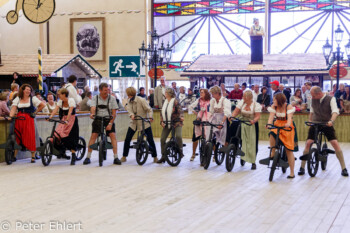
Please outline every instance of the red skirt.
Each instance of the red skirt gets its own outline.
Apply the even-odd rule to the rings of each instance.
[[[23,145],[25,147],[30,151],[36,151],[36,147],[35,132],[34,118],[30,117],[30,114],[26,113],[18,112],[17,117],[22,116],[20,117],[25,117],[25,120],[16,120],[15,124],[16,140],[19,145]]]

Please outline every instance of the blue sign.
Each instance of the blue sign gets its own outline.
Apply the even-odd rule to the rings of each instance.
[[[140,73],[140,68],[141,64],[140,60],[140,56],[110,56],[109,59],[109,77],[113,78],[126,77],[139,77]]]

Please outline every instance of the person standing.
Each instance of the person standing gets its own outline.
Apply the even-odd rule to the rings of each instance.
[[[150,107],[153,108],[154,108],[154,90],[155,89],[151,88],[149,90],[149,95],[148,99]]]
[[[125,109],[129,112],[130,122],[129,127],[125,138],[123,152],[123,157],[121,158],[121,162],[126,162],[129,152],[130,147],[130,143],[136,131],[142,131],[142,120],[135,120],[135,116],[139,116],[143,118],[150,118],[150,122],[153,122],[153,113],[152,109],[144,98],[136,95],[136,90],[133,86],[126,89],[126,93],[128,97],[128,102]],[[152,153],[153,161],[155,164],[158,160],[157,157],[157,153],[155,143],[153,137],[151,125],[149,122],[145,122],[145,132],[149,147],[150,152]]]
[[[291,93],[286,89],[285,89],[283,84],[281,84],[279,85],[279,89],[286,97],[288,105],[290,103],[290,99]]]
[[[82,100],[81,96],[79,94],[79,90],[76,88],[77,84],[77,77],[73,75],[70,75],[68,79],[68,83],[64,85],[64,89],[65,88],[68,90],[69,94],[69,98],[73,98],[74,99],[77,106],[79,105]]]
[[[311,93],[312,83],[308,81],[308,82],[305,83],[306,90],[304,96],[305,103],[307,104],[307,110],[310,111],[311,107],[312,98]]]
[[[223,94],[222,93],[223,97],[227,98],[230,93],[227,89],[226,91],[225,85],[226,84],[222,83],[220,85],[221,90]]]
[[[8,93],[4,92],[2,93],[0,93],[0,116],[8,116],[10,115],[10,111],[7,105],[8,99]]]
[[[339,114],[339,110],[337,106],[335,98],[323,93],[320,87],[316,86],[311,88],[310,93],[312,97],[311,106],[309,117],[309,121],[313,122],[324,123],[328,125],[324,126],[321,126],[319,131],[324,133],[327,139],[331,144],[334,149],[342,170],[341,173],[342,176],[348,176],[348,171],[347,171],[344,159],[343,152],[338,142],[333,125]],[[311,145],[314,141],[315,135],[315,127],[311,126],[309,129],[308,135],[304,152],[302,158],[309,154],[309,152]],[[305,175],[305,168],[306,160],[303,160],[299,171],[297,175]]]
[[[279,81],[275,80],[271,82],[270,81],[271,86],[271,90],[273,91],[272,97],[273,96],[276,94],[281,93],[280,89],[279,88]],[[270,103],[271,106],[273,102],[273,98],[271,98]]]
[[[158,109],[162,109],[164,101],[165,101],[165,90],[170,87],[165,85],[165,78],[164,76],[160,78],[160,82],[161,84],[155,88],[154,103],[154,107]]]
[[[17,120],[15,123],[16,141],[18,145],[22,145],[26,148],[31,152],[31,156],[32,158],[31,163],[35,163],[36,139],[36,132],[35,128],[34,119],[37,113],[41,111],[45,106],[38,98],[32,96],[33,88],[28,84],[23,84],[19,90],[18,96],[13,101],[10,113],[10,118],[15,116],[18,110],[17,117],[24,117],[24,120]],[[17,150],[15,150],[14,161],[16,161]]]
[[[54,97],[53,93],[49,92],[47,96],[48,103],[47,101],[46,105],[43,110],[44,113],[52,113],[55,109],[57,105],[58,104],[54,101]]]
[[[92,124],[92,132],[89,143],[87,157],[82,164],[86,165],[91,163],[91,159],[92,149],[89,147],[94,144],[98,136],[101,132],[101,128],[102,122],[100,119],[96,118],[94,119],[95,116],[102,118],[109,117],[111,121],[103,121],[106,133],[106,135],[110,137],[113,148],[114,160],[113,164],[120,165],[122,164],[118,158],[117,149],[117,144],[115,126],[116,111],[118,107],[116,99],[109,94],[109,87],[107,83],[101,83],[99,86],[99,95],[93,97],[91,103],[90,118],[94,120]]]
[[[19,88],[20,87],[22,86],[22,82],[20,78],[18,73],[16,72],[14,72],[13,75],[13,82],[11,83],[15,83],[18,84]]]
[[[173,82],[171,83],[173,90],[174,88],[175,94],[177,97],[179,93],[179,88],[177,86],[176,82]]]
[[[141,97],[147,100],[147,95],[145,93],[145,88],[144,87],[140,87],[139,89],[139,93],[136,95],[139,97]]]
[[[89,90],[89,92],[86,92],[85,97],[80,103],[80,111],[90,111],[90,106],[92,98],[92,94]]]
[[[256,83],[253,87],[253,92],[252,90],[253,97],[253,99],[256,103],[257,101],[259,93],[260,95],[259,85],[257,84]]]
[[[56,107],[52,112],[49,118],[50,120],[59,112],[59,119],[65,122],[65,124],[59,124],[55,130],[56,138],[62,142],[65,149],[70,150],[72,154],[71,161],[71,165],[75,165],[76,160],[76,156],[75,152],[76,152],[79,139],[79,131],[78,122],[75,109],[76,105],[73,98],[68,98],[69,93],[67,89],[63,88],[58,90],[58,94],[59,100]]]
[[[237,82],[235,85],[234,83],[234,88],[230,93],[227,98],[230,99],[237,99],[235,100],[240,99],[238,100],[242,99],[243,95],[243,92],[240,88],[239,90],[240,86]]]
[[[262,107],[262,111],[266,111],[268,107],[269,105],[270,107],[270,96],[267,92],[267,87],[263,86],[261,89],[261,94],[258,95],[257,101]]]
[[[240,158],[245,161],[252,164],[251,169],[254,170],[256,169],[256,158],[258,151],[259,127],[258,122],[260,118],[262,108],[260,104],[254,101],[252,91],[249,90],[243,93],[243,99],[238,103],[235,109],[232,114],[233,117],[235,117],[239,114],[241,115],[241,119],[245,121],[249,121],[251,123],[251,127],[245,124],[241,124],[241,131],[242,149],[246,155]]]

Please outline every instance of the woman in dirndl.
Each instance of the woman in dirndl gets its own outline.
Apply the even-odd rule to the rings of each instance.
[[[10,117],[14,117],[18,110],[17,117],[23,117],[25,120],[15,120],[15,128],[16,140],[17,144],[22,145],[31,152],[31,163],[35,163],[36,139],[36,133],[34,119],[37,113],[41,111],[45,106],[36,96],[32,97],[33,89],[29,84],[25,84],[20,87],[19,92],[17,97],[13,100],[10,115]],[[16,161],[17,150],[15,150],[14,157],[14,161]]]
[[[289,131],[281,130],[280,131],[279,139],[284,146],[286,150],[288,161],[290,168],[290,175],[286,178],[291,179],[295,178],[294,172],[295,158],[293,152],[298,150],[298,142],[296,129],[295,125],[293,121],[293,115],[295,111],[295,107],[287,103],[286,96],[282,93],[277,93],[273,98],[273,105],[268,108],[270,115],[268,120],[268,124],[273,124],[274,117],[276,120],[274,123],[275,126],[288,128],[289,127],[293,130]],[[277,133],[277,129],[272,129],[269,134],[270,136],[270,145],[271,147],[275,146],[275,142]],[[274,149],[272,149],[271,157],[275,156],[274,155]]]
[[[219,86],[215,86],[210,89],[210,93],[212,94],[212,98],[210,101],[210,111],[208,111],[212,114],[210,122],[214,124],[219,124],[223,125],[223,127],[213,129],[213,132],[216,137],[216,141],[220,143],[221,145],[225,145],[227,129],[227,119],[230,117],[231,113],[231,103],[229,100],[222,96],[221,88]]]
[[[260,118],[262,107],[260,104],[253,100],[253,92],[249,90],[244,92],[242,100],[237,104],[235,109],[232,114],[233,117],[235,117],[239,114],[241,114],[241,120],[248,121],[251,123],[251,126],[241,123],[241,129],[242,149],[245,154],[241,159],[247,162],[252,164],[251,169],[254,170],[256,169],[256,157],[258,150],[258,145],[259,127],[258,122]]]
[[[208,89],[200,89],[200,98],[199,98],[193,103],[189,106],[189,112],[194,112],[197,114],[196,119],[198,121],[209,121],[211,117],[211,113],[209,111],[210,101],[211,97],[209,92]],[[193,161],[195,158],[196,150],[198,146],[198,139],[199,141],[201,134],[202,136],[202,128],[203,126],[197,125],[194,126],[192,141],[193,143],[193,153],[191,158],[190,161]],[[209,131],[210,128],[208,126],[204,126],[204,128],[205,136],[208,137]]]
[[[65,124],[59,124],[56,129],[55,136],[59,141],[60,139],[64,147],[64,148],[70,150],[72,154],[71,161],[71,165],[75,165],[76,157],[75,153],[77,148],[79,137],[79,133],[78,120],[76,116],[76,104],[74,98],[68,98],[69,93],[66,88],[61,88],[58,92],[58,96],[60,100],[59,100],[55,109],[51,114],[50,119],[59,112],[59,116],[60,120],[65,122]]]

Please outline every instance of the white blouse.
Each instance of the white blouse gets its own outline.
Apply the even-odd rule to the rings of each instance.
[[[12,102],[12,106],[17,106],[19,108],[25,108],[30,107],[30,97],[27,103],[20,103],[20,101],[19,97],[16,97]],[[32,96],[32,100],[34,107],[36,107],[37,108],[42,102],[35,96],[33,98]]]
[[[60,100],[58,101],[57,106],[58,106],[64,110],[69,110],[70,107],[74,107],[75,109],[76,105],[75,100],[72,98],[68,98],[68,107],[62,107],[62,102],[64,101]]]
[[[230,117],[231,113],[231,102],[227,99],[225,97],[221,97],[221,98],[218,103],[215,98],[212,98],[210,101],[210,113],[214,114],[214,108],[221,108],[223,105],[224,110],[224,114],[226,117]]]
[[[247,104],[243,101],[245,100],[241,100],[237,103],[236,108],[240,109],[242,113],[249,114],[254,114],[255,112],[259,113],[262,112],[262,108],[260,104],[254,101],[253,101],[249,107],[250,110],[248,111],[245,109]],[[252,106],[255,106],[254,110],[252,110]]]
[[[286,117],[286,116],[285,112],[281,113],[280,112],[276,112],[276,110],[274,108],[270,107],[268,107],[268,111],[271,113],[275,113],[277,117]],[[295,112],[295,107],[292,107],[292,109],[287,110],[287,114],[290,114]]]

